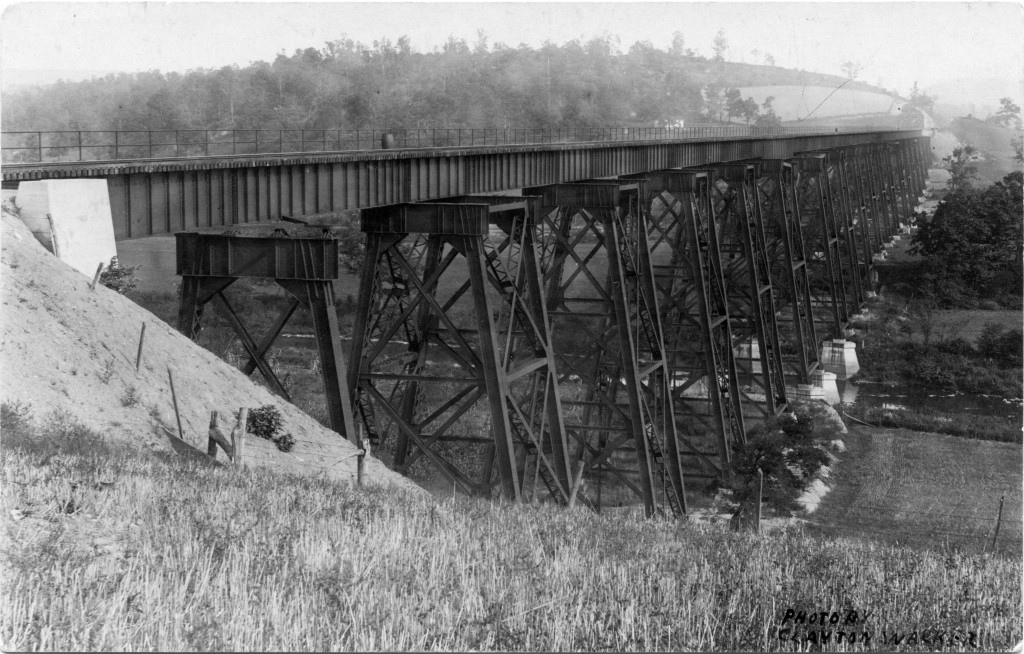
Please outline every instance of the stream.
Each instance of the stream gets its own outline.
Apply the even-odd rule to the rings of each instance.
[[[912,389],[875,382],[864,382],[836,381],[838,390],[843,403],[859,403],[863,405],[894,409],[909,410],[924,413],[956,413],[995,416],[1011,419],[1020,419],[1022,415],[1022,403],[1021,399],[1007,400],[998,396],[968,393],[935,393],[922,389]]]

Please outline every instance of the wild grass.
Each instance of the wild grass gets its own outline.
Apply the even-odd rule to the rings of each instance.
[[[114,443],[57,415],[36,424],[24,407],[4,405],[2,461],[5,583],[0,608],[0,636],[4,649],[377,650],[552,650],[793,649],[777,637],[786,610],[873,612],[863,629],[876,633],[874,644],[842,647],[873,650],[883,630],[958,629],[976,632],[981,649],[1007,649],[1021,638],[1021,561],[1014,557],[919,551],[850,540],[815,540],[795,530],[767,536],[728,532],[717,526],[644,519],[633,513],[596,515],[587,511],[513,505],[457,498],[442,501],[389,489],[359,488],[315,478],[298,478],[159,457],[129,445]]]

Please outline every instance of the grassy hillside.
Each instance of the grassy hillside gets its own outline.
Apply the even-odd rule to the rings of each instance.
[[[0,640],[5,650],[68,649],[306,650],[792,650],[794,642],[780,638],[781,628],[804,649],[818,628],[793,622],[798,612],[841,611],[844,627],[829,628],[830,638],[856,631],[857,643],[839,646],[852,651],[885,649],[895,634],[938,629],[988,650],[1009,649],[1021,638],[1021,561],[1016,557],[921,551],[850,540],[816,540],[792,531],[761,537],[706,525],[644,520],[633,513],[605,514],[467,500],[444,500],[329,481],[215,467],[174,459],[159,459],[133,446],[113,445],[83,427],[57,419],[33,427],[15,407],[5,405],[0,458],[4,583],[0,614]],[[859,613],[855,623],[844,624],[851,611]]]

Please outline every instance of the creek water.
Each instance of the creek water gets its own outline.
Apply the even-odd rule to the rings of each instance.
[[[995,416],[1011,419],[1022,419],[1022,403],[1020,399],[1007,400],[998,396],[968,393],[945,393],[872,382],[864,382],[836,381],[842,403],[857,403],[868,406],[915,411],[923,413],[954,413]]]

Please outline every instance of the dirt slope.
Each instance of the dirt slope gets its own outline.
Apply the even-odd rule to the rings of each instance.
[[[23,222],[3,211],[0,266],[2,344],[0,348],[0,399],[29,404],[37,419],[60,410],[97,431],[156,449],[190,453],[194,447],[205,452],[210,411],[219,410],[223,421],[242,406],[253,408],[272,403],[280,409],[286,430],[298,441],[290,453],[279,452],[271,442],[249,436],[246,464],[299,474],[324,474],[337,480],[355,480],[355,447],[284,400],[251,382],[234,368],[193,343],[141,307],[102,285],[90,292],[88,279],[47,252],[32,236]],[[392,472],[376,459],[366,458],[366,482],[416,488],[415,484]],[[185,438],[184,444],[172,435],[177,431],[168,376],[168,365],[173,372]],[[143,367],[136,373],[135,364],[140,328],[147,323]]]

